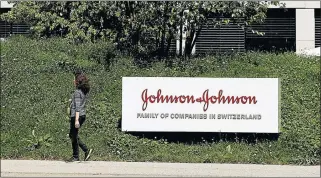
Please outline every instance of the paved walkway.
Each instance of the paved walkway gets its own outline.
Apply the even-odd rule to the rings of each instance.
[[[291,166],[269,165],[234,164],[202,164],[180,163],[152,163],[130,162],[106,162],[100,161],[78,162],[68,163],[60,161],[49,161],[27,160],[1,160],[1,177],[9,176],[12,177],[34,177],[32,176],[41,177],[56,177],[60,176],[83,177],[148,177],[194,177],[198,176],[203,177],[222,177],[226,176],[233,177],[237,176],[240,177],[315,177],[320,177],[320,166]]]

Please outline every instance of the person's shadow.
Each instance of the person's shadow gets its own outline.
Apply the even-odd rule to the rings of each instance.
[[[68,163],[72,163],[76,164],[77,163],[88,164],[91,162],[89,161],[85,161],[81,160],[77,161],[72,161],[71,162],[70,157],[64,157],[62,160],[62,162]]]

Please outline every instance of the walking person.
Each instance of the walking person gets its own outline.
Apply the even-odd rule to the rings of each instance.
[[[89,82],[88,78],[86,77],[84,73],[80,72],[75,72],[75,78],[74,82],[75,88],[76,88],[74,92],[71,100],[70,111],[70,128],[69,137],[71,138],[73,154],[71,159],[68,161],[79,161],[79,147],[83,150],[85,154],[84,161],[87,161],[90,157],[92,150],[87,147],[80,139],[78,135],[79,131],[81,127],[84,123],[86,119],[86,111],[85,107],[87,94],[88,94],[90,89]]]

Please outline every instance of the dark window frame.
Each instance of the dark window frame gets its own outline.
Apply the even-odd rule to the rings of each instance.
[[[315,23],[315,48],[320,47],[321,45],[321,12],[320,7],[319,9],[315,9],[314,17]]]

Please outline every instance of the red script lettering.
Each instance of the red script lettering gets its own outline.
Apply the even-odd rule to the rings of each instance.
[[[169,95],[162,95],[162,91],[160,88],[157,92],[156,96],[154,95],[148,95],[148,89],[144,89],[142,93],[141,98],[143,102],[142,109],[144,111],[146,110],[150,102],[151,103],[176,103],[180,104],[189,103],[204,103],[203,107],[203,111],[207,111],[209,106],[209,104],[256,104],[257,100],[255,96],[224,96],[223,94],[223,90],[219,90],[218,95],[216,96],[210,96],[209,93],[209,89],[208,89],[204,91],[202,96],[197,98],[193,95],[181,95],[177,96]]]

